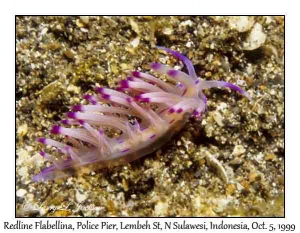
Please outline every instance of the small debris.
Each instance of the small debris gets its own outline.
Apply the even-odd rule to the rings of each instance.
[[[246,50],[253,50],[258,48],[264,44],[266,39],[266,35],[263,31],[263,28],[261,24],[257,23],[256,23],[252,29],[246,40],[243,45],[243,49]]]
[[[76,199],[78,203],[80,203],[84,202],[87,198],[88,197],[84,194],[83,194],[77,190],[75,196]]]
[[[224,126],[223,119],[223,118],[219,111],[214,111],[212,114],[213,117],[217,124],[222,127]]]
[[[137,33],[139,36],[140,32],[139,27],[137,23],[132,19],[130,19],[129,22],[133,31]]]
[[[226,211],[227,206],[233,201],[233,198],[229,196],[230,197],[225,198],[221,198],[214,201],[214,202],[216,205],[217,206],[213,208],[213,211],[217,213],[222,213],[225,209]]]
[[[190,41],[186,43],[186,47],[191,48],[193,44],[194,43]]]
[[[18,149],[17,152],[18,157],[17,158],[16,164],[17,166],[24,165],[29,161],[30,157],[30,156],[28,151],[22,148],[20,149]]]
[[[269,153],[271,154],[267,154],[264,159],[265,159],[265,161],[275,160],[276,159],[276,155],[273,153]]]
[[[67,91],[70,92],[77,94],[79,94],[81,90],[81,88],[72,84],[71,84],[67,87]]]
[[[164,28],[163,31],[164,34],[167,35],[172,35],[173,33],[173,29],[171,28]]]
[[[138,37],[134,39],[129,43],[133,46],[132,47],[136,48],[139,44],[140,42],[140,38]]]
[[[46,34],[48,32],[48,28],[43,28],[40,33],[41,36]]]
[[[234,194],[234,193],[236,190],[236,185],[231,183],[232,184],[228,184],[226,188],[226,195],[229,196],[233,194]]]
[[[80,19],[76,19],[76,24],[79,28],[83,28],[85,25]]]
[[[208,164],[216,169],[224,182],[227,183],[228,183],[228,179],[229,181],[226,171],[223,166],[210,152],[206,151],[205,152],[205,157],[207,161]]]
[[[27,133],[28,129],[28,127],[27,123],[26,123],[22,124],[22,125],[18,127],[17,133],[19,138],[23,138]]]
[[[17,189],[16,196],[19,197],[24,197],[24,196],[27,192],[27,190],[23,189],[19,189],[18,191]]]
[[[236,145],[233,151],[233,155],[235,156],[239,156],[245,153],[246,150],[245,149],[242,145]]]
[[[24,177],[28,176],[28,168],[24,166],[25,167],[21,167],[18,171],[18,175],[19,175],[24,178]]]
[[[67,58],[72,59],[74,59],[76,54],[76,52],[75,51],[71,49],[66,49],[68,50],[65,50],[64,54]]]
[[[154,213],[155,211],[155,216],[165,216],[167,214],[168,208],[168,204],[167,202],[163,202],[159,201],[155,206]]]
[[[244,191],[244,186],[238,182],[237,181],[236,186],[237,189],[240,193],[243,189]]]
[[[122,181],[122,185],[123,187],[125,192],[127,192],[129,190],[128,181],[127,180],[123,178]]]
[[[89,23],[89,16],[80,16],[80,21],[86,25],[90,24]]]
[[[229,24],[231,28],[237,30],[239,32],[245,32],[249,30],[250,30],[254,23],[254,21],[253,17],[245,16],[230,16],[228,19]]]
[[[191,20],[187,20],[181,23],[180,24],[179,26],[183,27],[187,26],[191,26],[190,27],[194,24],[193,23]]]

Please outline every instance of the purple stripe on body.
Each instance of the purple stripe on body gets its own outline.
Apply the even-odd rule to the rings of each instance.
[[[116,139],[116,141],[120,144],[121,144],[125,141],[122,139]]]
[[[173,123],[175,120],[176,119],[171,119],[173,120],[169,121],[169,124]]]
[[[156,137],[156,134],[154,134],[150,136],[149,139],[154,139],[152,138]]]
[[[130,148],[126,149],[121,151],[123,153],[124,153],[130,150]]]
[[[162,110],[158,113],[160,114],[167,110],[169,108],[166,108]]]

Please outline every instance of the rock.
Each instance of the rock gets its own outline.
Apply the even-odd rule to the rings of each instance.
[[[159,201],[155,206],[154,213],[155,211],[155,216],[166,216],[168,208],[168,203]]]
[[[29,201],[33,201],[34,199],[34,195],[32,193],[28,193],[26,196],[26,200]]]
[[[180,23],[179,26],[180,27],[182,27],[191,26],[189,27],[193,26],[193,22],[191,20],[187,20],[185,21]]]
[[[122,185],[124,189],[124,191],[128,191],[129,189],[129,185],[127,180],[123,178],[122,181]]]
[[[19,166],[26,164],[27,164],[30,159],[30,156],[28,151],[22,148],[17,150],[17,156],[18,154],[16,165]]]
[[[28,174],[28,168],[26,167],[21,167],[18,171],[18,175],[20,175],[22,177],[26,177]]]
[[[239,165],[243,163],[243,158],[242,160],[239,156],[238,158],[235,158],[229,162],[229,164],[234,165]]]
[[[36,153],[31,157],[30,162],[30,163],[34,163],[36,165],[34,166],[41,167],[43,165],[45,160],[43,158],[39,153]]]
[[[86,25],[90,24],[89,23],[89,16],[80,16],[80,21]]]
[[[130,18],[129,23],[133,31],[137,33],[139,35],[140,34],[140,30],[138,25],[132,18],[131,20]]]
[[[86,195],[81,193],[77,190],[75,196],[76,199],[78,203],[80,203],[84,202],[87,198],[87,196]]]
[[[79,28],[83,28],[85,25],[80,19],[76,19],[76,24]]]
[[[227,206],[232,202],[232,199],[230,198],[222,198],[224,199],[219,199],[216,203],[216,207],[214,209],[215,212],[220,213],[221,213],[226,210]]]
[[[18,127],[17,133],[20,138],[24,137],[27,133],[28,129],[28,125],[25,123],[26,124],[22,124],[22,125]]]
[[[79,94],[81,90],[81,88],[72,84],[71,84],[67,87],[67,91],[70,92],[77,94]]]
[[[17,197],[24,197],[24,196],[27,192],[27,190],[23,189],[19,189],[19,191],[18,189],[16,193]]]
[[[167,35],[172,35],[174,30],[171,28],[164,28],[163,31],[164,34]]]
[[[41,36],[46,34],[48,32],[48,28],[43,28],[40,33]]]
[[[190,41],[186,43],[186,47],[191,48],[193,44],[194,43]]]
[[[258,153],[255,157],[255,159],[259,162],[261,162],[263,160],[264,156],[264,154],[260,152],[261,153]]]
[[[245,32],[250,30],[254,23],[254,19],[252,17],[246,16],[230,16],[228,19],[229,25],[231,28],[239,32]]]
[[[235,156],[239,156],[245,153],[246,150],[245,149],[242,145],[236,145],[233,151],[233,155]]]
[[[258,48],[264,44],[266,39],[266,35],[263,31],[262,25],[258,23],[257,22],[254,26],[246,39],[246,40],[243,44],[243,49],[246,50],[253,50]]]
[[[68,49],[64,51],[64,55],[68,58],[70,59],[74,59],[76,55],[76,52],[75,51],[71,49]]]
[[[229,196],[233,194],[234,194],[234,193],[236,190],[236,185],[231,183],[232,184],[228,184],[226,188],[226,195]]]
[[[194,208],[200,210],[201,208],[201,200],[200,196],[195,197],[193,200],[192,198],[193,206]]]
[[[133,46],[131,47],[135,47],[134,48],[138,46],[140,42],[140,38],[138,37],[134,39],[129,43]]]
[[[244,186],[242,185],[238,182],[237,181],[236,186],[237,189],[240,193],[243,189],[244,191]]]
[[[223,118],[219,111],[214,111],[212,114],[213,118],[219,126],[222,126],[220,127],[224,126],[223,119]]]
[[[271,154],[267,154],[264,159],[265,159],[265,161],[275,160],[276,159],[276,155],[273,153],[269,153]]]

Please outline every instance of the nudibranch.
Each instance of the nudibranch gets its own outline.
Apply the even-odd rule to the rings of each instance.
[[[191,61],[179,52],[163,47],[156,48],[164,50],[183,62],[187,69],[187,73],[181,71],[160,63],[150,63],[151,70],[158,75],[165,75],[171,82],[166,82],[148,73],[133,71],[129,77],[119,83],[119,87],[115,90],[102,87],[95,87],[96,95],[83,95],[90,104],[73,106],[71,111],[66,114],[67,119],[60,121],[65,127],[58,125],[54,125],[50,132],[64,137],[63,143],[49,138],[39,138],[37,142],[56,148],[62,155],[58,158],[43,151],[40,152],[41,156],[51,162],[50,166],[44,169],[38,174],[33,176],[34,181],[52,180],[70,176],[74,170],[83,166],[89,166],[93,168],[101,168],[122,165],[155,151],[168,141],[174,134],[180,130],[190,117],[200,118],[202,113],[206,110],[206,97],[203,92],[204,89],[216,87],[227,87],[240,93],[251,100],[247,92],[232,83],[221,81],[205,81],[197,76]],[[121,133],[112,138],[106,134],[103,127],[116,129]]]

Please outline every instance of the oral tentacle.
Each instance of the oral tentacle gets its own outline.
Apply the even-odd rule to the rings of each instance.
[[[197,79],[197,76],[193,65],[190,59],[189,59],[180,53],[176,51],[172,50],[171,49],[160,46],[156,46],[158,49],[163,50],[171,54],[180,60],[184,63],[188,71],[189,76],[193,78],[193,79]]]
[[[218,81],[212,80],[214,81],[203,81],[198,83],[197,85],[197,89],[200,91],[201,91],[205,89],[213,88],[218,87],[226,87],[231,89],[240,93],[247,98],[252,102],[252,100],[248,93],[244,90],[238,86],[228,82],[222,81]]]

